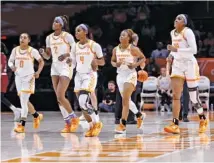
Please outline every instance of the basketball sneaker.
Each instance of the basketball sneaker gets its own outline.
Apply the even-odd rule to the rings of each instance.
[[[66,123],[65,124],[64,129],[61,130],[61,133],[70,133],[70,124]]]
[[[120,123],[117,127],[116,126],[115,132],[119,134],[125,134],[126,132],[126,126],[124,126],[124,125]]]
[[[172,123],[164,128],[164,131],[169,133],[178,134],[180,133],[180,129],[178,125],[177,125],[172,122]]]
[[[92,135],[94,127],[92,127],[85,133],[85,137],[93,137],[93,133]]]
[[[144,118],[145,120],[146,114],[144,113],[143,112],[141,116],[137,118],[137,126],[138,130],[140,128],[142,128],[143,122]]]
[[[199,128],[199,133],[203,133],[206,132],[208,124],[208,120],[206,118],[205,120],[201,119],[200,121]]]
[[[78,117],[74,118],[71,119],[70,132],[76,132],[77,128],[78,130],[79,123],[80,121]]]
[[[100,133],[103,126],[103,123],[102,122],[98,122],[95,124],[94,125],[92,133],[93,136],[98,136]]]
[[[43,114],[38,114],[40,115],[36,118],[33,118],[33,127],[34,129],[38,129],[40,125],[41,120],[43,120]]]
[[[25,131],[24,125],[23,127],[21,124],[22,123],[18,123],[16,128],[14,128],[14,131],[18,133],[24,133]]]

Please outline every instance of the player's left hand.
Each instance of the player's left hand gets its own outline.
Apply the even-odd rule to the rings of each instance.
[[[37,71],[37,73],[36,71],[34,75],[36,79],[38,79],[40,75],[41,74]]]
[[[98,66],[97,59],[93,59],[91,63],[92,68],[95,72],[96,71]]]
[[[59,61],[63,61],[67,56],[67,54],[63,54],[59,56],[58,59]]]
[[[173,52],[177,52],[177,48],[171,45],[167,45],[167,50],[169,50]]]
[[[137,68],[137,67],[136,63],[129,63],[127,66],[130,68],[128,69],[133,69]]]

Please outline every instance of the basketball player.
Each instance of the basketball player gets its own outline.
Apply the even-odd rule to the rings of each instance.
[[[44,64],[44,62],[38,51],[29,45],[30,40],[30,36],[26,33],[22,33],[19,40],[20,42],[20,46],[18,46],[13,49],[8,62],[8,65],[12,70],[15,74],[15,81],[17,92],[20,98],[21,108],[22,106],[21,113],[21,118],[20,122],[16,128],[15,127],[14,131],[20,133],[24,133],[25,131],[25,125],[27,117],[28,111],[32,114],[34,118],[33,121],[33,126],[36,130],[39,126],[40,122],[43,118],[42,114],[37,113],[33,105],[29,102],[30,95],[34,93],[35,87],[35,79],[39,78],[39,76],[43,68]],[[38,69],[35,73],[34,71],[34,59],[36,59],[39,64]]]
[[[82,109],[85,118],[89,124],[90,128],[89,129],[84,136],[89,137],[98,136],[102,128],[102,122],[100,122],[98,118],[97,113],[93,107],[87,102],[90,97],[91,92],[94,92],[97,82],[97,70],[98,66],[102,66],[106,63],[105,62],[102,51],[101,46],[97,43],[93,41],[88,38],[89,32],[89,28],[84,24],[80,24],[80,25],[76,27],[76,39],[79,40],[72,52],[72,53],[76,58],[76,70],[77,72],[75,78],[75,87],[73,91],[78,92],[79,98],[79,104]],[[92,104],[93,106],[93,101]]]
[[[7,59],[4,53],[6,46],[2,43],[1,44],[1,67],[0,65],[1,71],[1,99],[2,103],[12,110],[14,114],[14,121],[19,121],[20,119],[21,113],[21,109],[19,108],[17,108],[13,105],[11,103],[5,96],[5,94],[7,91],[8,82],[7,67]]]
[[[145,115],[138,111],[138,110],[135,104],[131,99],[131,95],[135,89],[135,87],[137,83],[137,75],[136,68],[141,65],[145,62],[145,57],[138,47],[135,46],[131,44],[133,44],[133,40],[135,33],[130,29],[126,29],[121,32],[120,39],[120,44],[116,47],[113,49],[113,53],[111,61],[113,67],[117,67],[117,82],[122,98],[122,107],[123,105],[122,114],[122,118],[119,125],[116,127],[115,132],[118,133],[122,134],[126,133],[126,125],[127,119],[129,112],[129,108],[136,115],[137,119],[137,128],[141,128]]]
[[[71,132],[75,132],[77,129],[79,125],[79,119],[75,114],[73,111],[69,102],[65,97],[65,93],[68,87],[73,74],[73,68],[74,68],[73,64],[67,64],[65,59],[69,57],[70,57],[70,53],[71,49],[75,47],[75,42],[73,37],[69,32],[68,34],[69,28],[69,21],[67,16],[57,16],[54,20],[52,28],[53,28],[54,32],[46,37],[46,52],[44,52],[44,49],[40,49],[40,53],[42,54],[44,58],[49,59],[50,59],[51,54],[52,56],[51,77],[55,93],[56,93],[57,98],[61,112],[65,121],[65,126],[63,130],[60,131],[64,133]]]
[[[196,59],[194,56],[197,52],[197,47],[195,37],[193,32],[190,27],[192,23],[190,19],[187,15],[181,14],[175,18],[174,25],[175,29],[171,31],[172,45],[168,45],[167,47],[171,52],[168,58],[168,64],[172,64],[171,69],[171,80],[173,96],[173,119],[172,123],[164,128],[165,131],[171,133],[178,134],[180,133],[179,124],[179,114],[181,105],[180,100],[184,82],[186,79],[188,87],[190,98],[194,108],[197,110],[200,120],[199,133],[204,133],[207,128],[208,122],[204,114],[203,108],[199,99],[198,92],[198,81],[200,77],[199,71],[199,67]]]

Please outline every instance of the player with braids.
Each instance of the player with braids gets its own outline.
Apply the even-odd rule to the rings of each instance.
[[[79,125],[79,119],[75,114],[73,111],[69,102],[65,97],[65,93],[67,89],[73,74],[73,70],[74,66],[71,62],[70,64],[66,63],[66,58],[70,58],[70,53],[72,48],[75,48],[75,42],[73,37],[69,32],[69,21],[68,16],[64,15],[65,16],[59,16],[55,17],[52,28],[53,28],[54,32],[46,37],[46,50],[40,48],[40,52],[45,59],[50,59],[50,55],[52,57],[51,76],[54,90],[55,91],[61,112],[65,121],[65,126],[63,130],[60,132],[75,132],[77,129]]]

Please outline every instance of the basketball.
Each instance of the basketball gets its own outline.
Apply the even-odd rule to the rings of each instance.
[[[143,82],[147,80],[148,78],[148,73],[146,71],[142,70],[141,70],[139,71],[138,72],[138,81]]]

